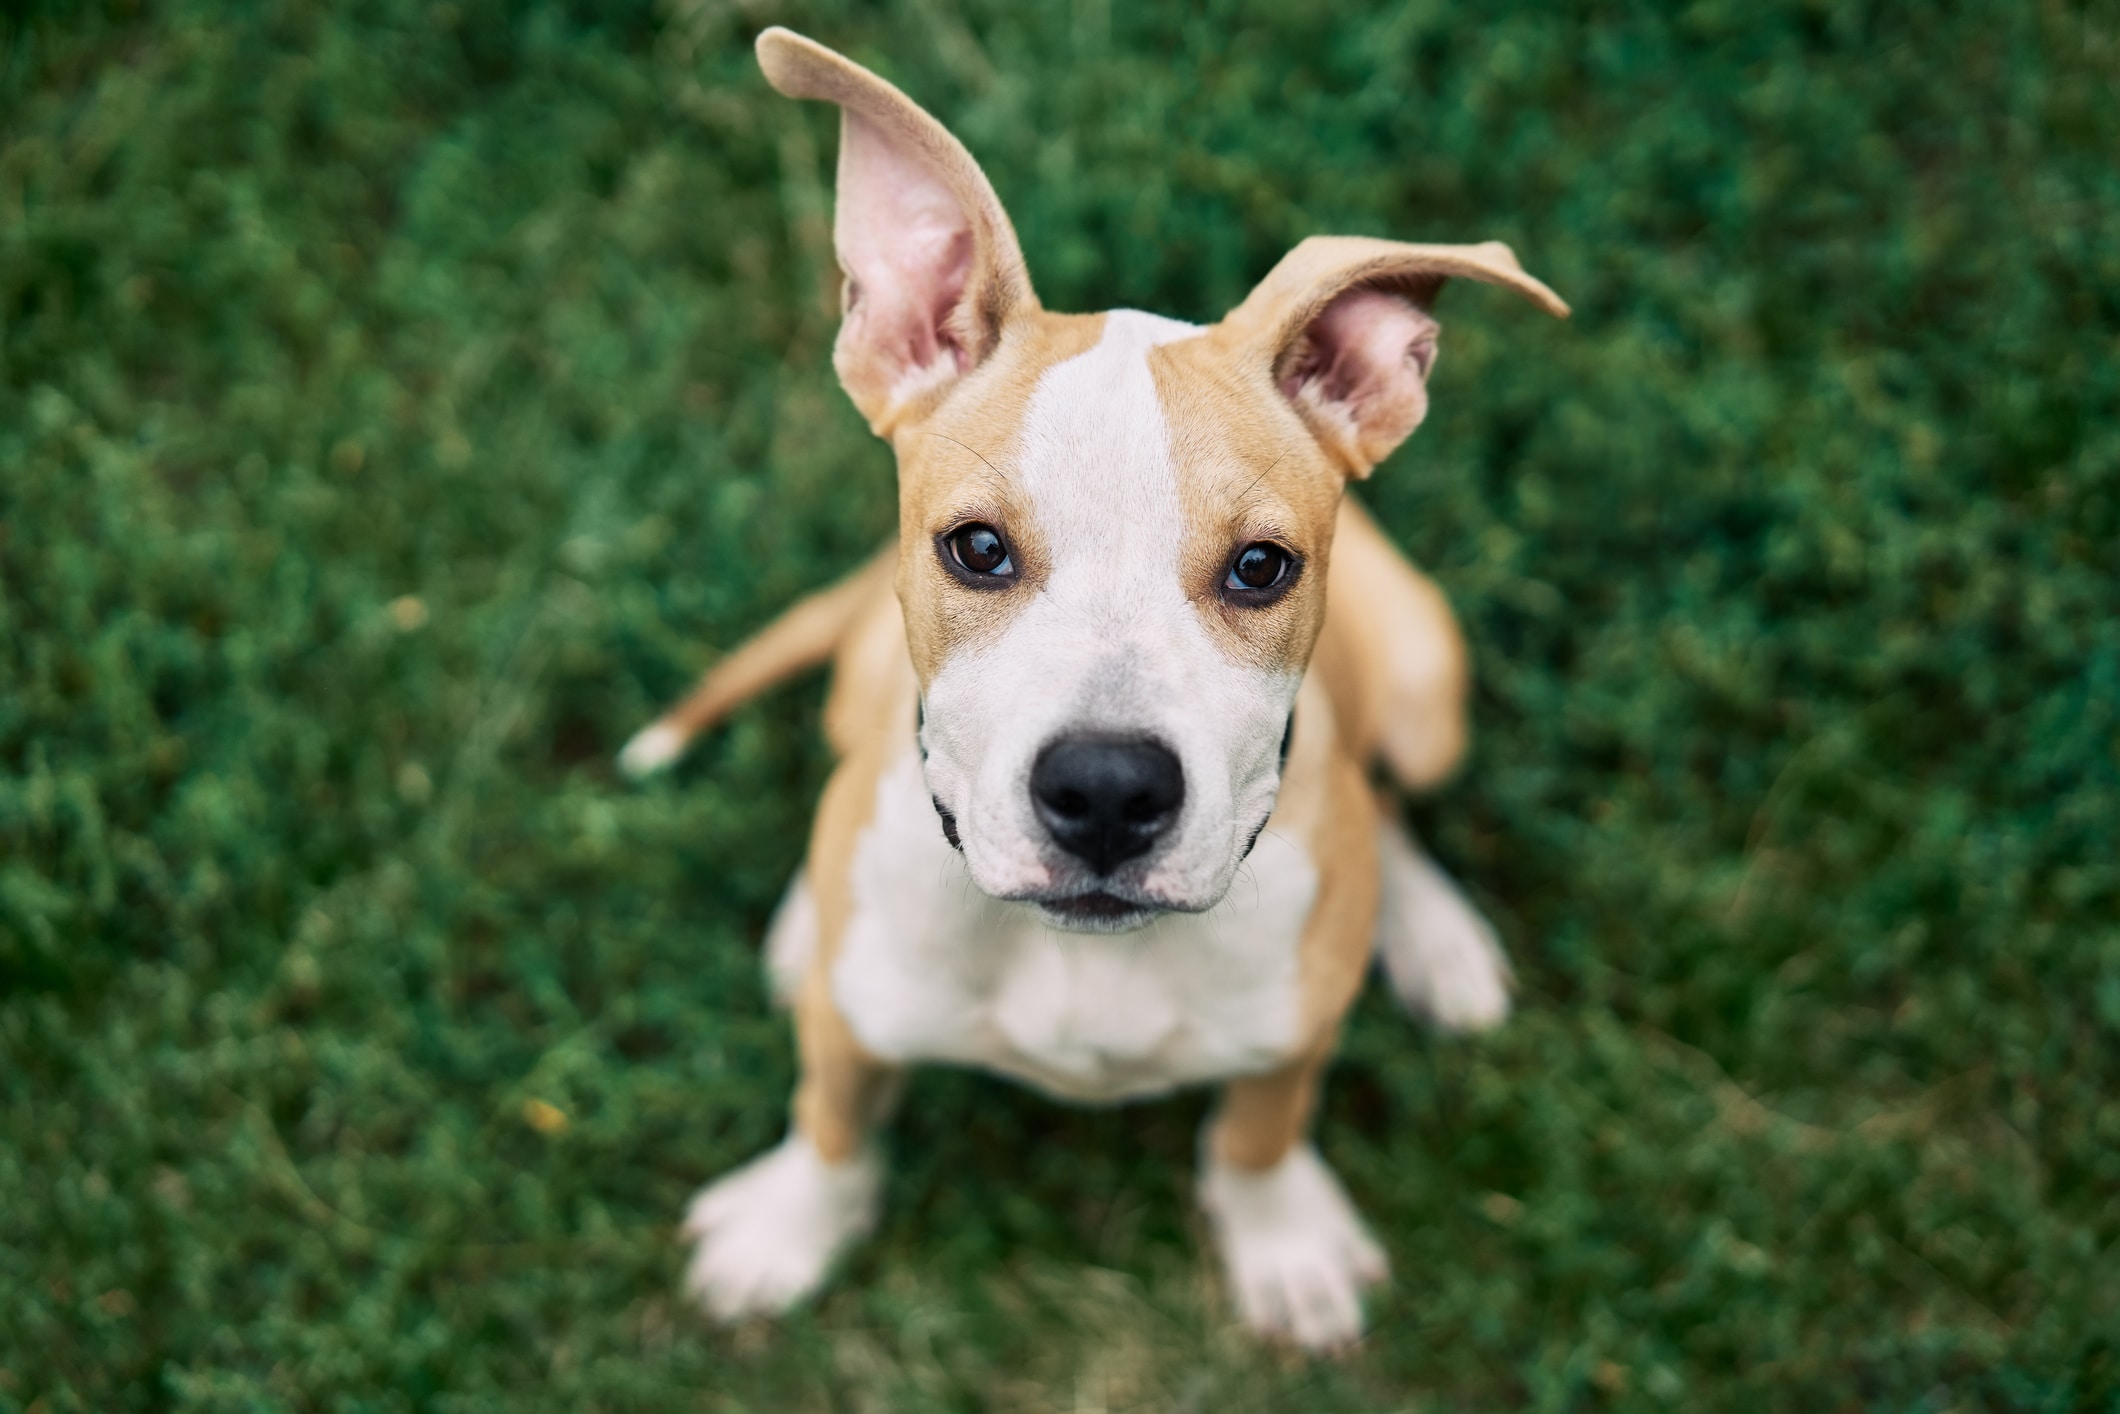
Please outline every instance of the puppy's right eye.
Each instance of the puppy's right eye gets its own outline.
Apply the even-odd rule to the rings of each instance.
[[[965,579],[987,583],[1014,578],[1016,571],[1008,546],[996,528],[984,523],[972,522],[949,532],[945,538],[945,553]]]

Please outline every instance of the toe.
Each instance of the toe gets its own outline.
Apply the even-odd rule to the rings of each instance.
[[[765,1286],[770,1267],[763,1254],[746,1249],[741,1243],[709,1241],[701,1246],[687,1284],[711,1317],[723,1322],[732,1322],[754,1314],[776,1309]]]
[[[1276,1271],[1256,1271],[1234,1283],[1239,1314],[1245,1325],[1258,1334],[1271,1338],[1288,1336],[1292,1329],[1291,1315],[1286,1300],[1286,1293]]]
[[[689,1205],[681,1230],[684,1236],[695,1239],[703,1239],[716,1228],[725,1224],[729,1218],[743,1203],[747,1170],[738,1170],[706,1188],[696,1195]]]
[[[1350,1273],[1339,1268],[1320,1264],[1296,1268],[1290,1274],[1287,1303],[1290,1316],[1290,1334],[1303,1348],[1319,1351],[1336,1349],[1351,1343],[1361,1334],[1363,1323],[1359,1297]]]

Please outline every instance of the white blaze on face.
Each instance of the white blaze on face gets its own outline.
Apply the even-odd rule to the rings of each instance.
[[[955,816],[973,878],[989,894],[1010,897],[1090,886],[1080,865],[1051,842],[1033,807],[1028,783],[1033,762],[1048,742],[1080,731],[1153,737],[1179,757],[1186,794],[1178,822],[1151,853],[1122,867],[1116,879],[1127,891],[1179,909],[1209,908],[1226,891],[1249,841],[1270,812],[1279,781],[1279,750],[1301,675],[1235,662],[1210,636],[1191,595],[1214,588],[1181,582],[1187,534],[1212,533],[1186,524],[1167,422],[1147,359],[1151,348],[1198,333],[1197,327],[1135,311],[1114,311],[1097,346],[1044,372],[1029,403],[1016,445],[995,462],[1015,482],[1051,563],[1047,578],[1006,592],[1033,594],[994,641],[957,650],[933,674],[925,694],[923,739],[930,791]]]

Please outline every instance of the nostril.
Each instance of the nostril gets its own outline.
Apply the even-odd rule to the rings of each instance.
[[[1172,826],[1184,796],[1183,772],[1175,755],[1158,742],[1136,738],[1086,734],[1061,738],[1047,745],[1034,763],[1030,785],[1035,808],[1055,842],[1102,873],[1147,851]]]
[[[1161,796],[1147,793],[1137,793],[1126,800],[1123,809],[1124,816],[1128,821],[1138,824],[1149,824],[1167,812],[1169,805]]]
[[[955,815],[944,806],[938,797],[931,796],[931,801],[937,813],[943,833],[948,844],[961,852],[963,847]]]

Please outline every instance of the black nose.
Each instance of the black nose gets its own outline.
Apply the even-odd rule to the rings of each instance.
[[[1058,844],[1101,874],[1147,851],[1175,821],[1185,793],[1181,764],[1167,748],[1147,740],[1080,734],[1056,740],[1043,749],[1034,764],[1030,785],[1036,812]]]

